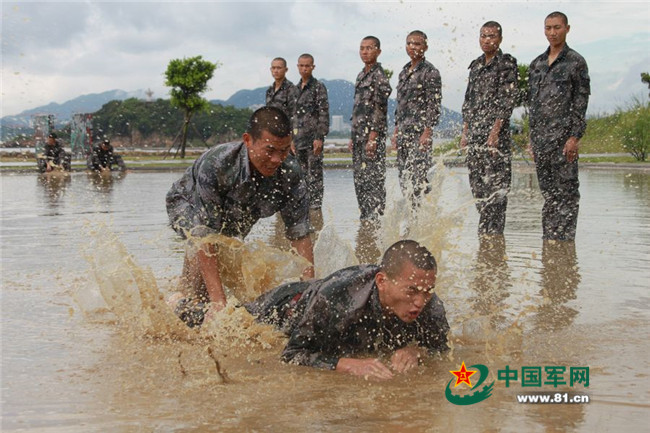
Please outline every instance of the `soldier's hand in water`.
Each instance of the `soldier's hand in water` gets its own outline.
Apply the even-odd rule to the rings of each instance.
[[[315,155],[319,155],[322,153],[323,147],[323,140],[314,140],[313,145],[313,152]]]
[[[432,135],[431,128],[426,127],[423,132],[419,138],[419,147],[420,151],[424,152],[430,150],[432,146]]]
[[[568,162],[573,162],[578,159],[579,139],[575,137],[570,137],[566,142],[563,149],[563,153],[567,159]]]
[[[353,151],[353,141],[350,139],[348,143],[348,151],[351,152]]]
[[[393,378],[393,374],[387,366],[377,359],[340,358],[335,369],[341,372],[349,373],[356,376],[360,376],[365,378],[380,379],[384,380]]]
[[[376,153],[377,145],[377,141],[378,133],[375,131],[371,131],[365,148],[367,157],[372,158],[374,158]]]
[[[412,369],[418,366],[421,355],[420,349],[416,347],[412,346],[408,346],[401,349],[396,350],[391,359],[391,365],[393,370],[399,373],[403,373]]]
[[[492,156],[496,156],[499,154],[498,147],[499,130],[492,129],[488,137],[486,144]]]
[[[391,143],[393,150],[397,150],[398,148],[397,139],[398,131],[396,127],[395,130],[392,136],[391,137]]]
[[[210,302],[208,308],[205,313],[204,316],[204,322],[213,320],[217,313],[222,310],[225,306],[227,301],[223,300],[225,301],[215,302]]]

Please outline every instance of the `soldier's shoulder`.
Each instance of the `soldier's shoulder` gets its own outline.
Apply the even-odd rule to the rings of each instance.
[[[517,65],[517,60],[515,57],[508,53],[503,53],[501,56],[502,61],[506,64],[511,65]]]
[[[200,171],[213,171],[218,172],[222,170],[226,170],[230,171],[238,169],[241,164],[241,153],[245,146],[243,142],[230,142],[219,144],[209,149],[200,156],[195,163]]]
[[[586,61],[583,56],[576,51],[571,48],[569,48],[567,52],[567,59],[571,61],[576,63],[585,64],[586,66]]]

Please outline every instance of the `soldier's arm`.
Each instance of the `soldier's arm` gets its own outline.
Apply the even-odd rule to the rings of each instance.
[[[424,124],[426,128],[430,128],[431,130],[438,124],[441,113],[441,102],[442,98],[441,87],[441,77],[438,71],[428,71],[425,80],[425,84],[426,116],[424,120]]]
[[[325,136],[329,133],[329,106],[327,90],[323,84],[319,82],[320,89],[318,93],[317,108],[318,106],[318,122],[316,139],[324,140]]]
[[[386,76],[380,71],[374,75],[373,86],[374,90],[373,95],[372,106],[373,106],[371,119],[370,120],[370,130],[378,132],[385,130],[387,119],[386,120],[387,113],[388,99],[392,90],[389,82]]]
[[[307,306],[302,317],[292,332],[284,349],[281,357],[284,362],[324,369],[335,370],[340,357],[328,350],[335,342],[338,336],[333,324],[337,320],[332,313],[332,306],[328,300],[316,293]]]
[[[583,136],[586,129],[586,114],[590,92],[590,79],[587,65],[583,58],[577,61],[571,77],[572,84],[571,105],[571,136],[579,139]]]

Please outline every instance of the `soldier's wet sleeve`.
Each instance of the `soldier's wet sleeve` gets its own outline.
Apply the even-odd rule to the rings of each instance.
[[[328,300],[317,294],[305,311],[302,318],[292,333],[281,357],[284,362],[293,364],[309,366],[317,368],[335,370],[339,358],[336,354],[328,353],[327,348],[336,342],[337,336],[333,326],[334,317]]]
[[[430,353],[436,353],[443,352],[449,349],[447,345],[447,337],[449,330],[449,325],[447,321],[444,306],[441,300],[436,296],[431,301],[426,321],[422,325],[417,339],[419,345],[427,348]]]
[[[438,71],[432,70],[427,72],[425,79],[425,85],[426,112],[424,122],[424,126],[433,129],[438,123],[441,113],[441,102],[442,98],[441,87],[441,77]]]
[[[580,138],[584,135],[586,128],[586,114],[590,92],[590,79],[586,62],[582,58],[578,60],[571,76],[572,84],[572,102],[570,110],[571,122],[571,136]]]
[[[318,82],[317,100],[316,103],[318,111],[318,115],[315,139],[323,140],[329,132],[329,106],[327,90],[325,86],[322,83]]]
[[[192,235],[201,237],[213,233],[219,232],[222,224],[222,209],[223,201],[218,191],[218,186],[216,173],[216,169],[213,164],[203,161],[201,165],[197,168],[194,195],[194,203],[198,206],[198,211],[195,215],[195,226],[191,228]]]
[[[518,87],[518,69],[515,57],[504,55],[499,65],[499,83],[496,101],[496,118],[506,120],[510,118],[517,103]]]
[[[286,189],[284,192],[287,196],[284,207],[280,211],[281,216],[285,226],[285,234],[288,240],[298,240],[312,232],[309,216],[309,200],[306,182],[299,174],[294,172],[289,174],[291,177],[291,181],[287,183]]]
[[[373,96],[373,108],[371,118],[370,131],[383,132],[386,130],[388,99],[392,90],[389,82],[383,71],[379,70],[375,75],[375,79],[373,85],[374,89]]]
[[[293,120],[295,116],[296,108],[296,103],[299,93],[297,86],[293,86],[288,89],[288,93],[287,114],[292,125],[293,125]]]

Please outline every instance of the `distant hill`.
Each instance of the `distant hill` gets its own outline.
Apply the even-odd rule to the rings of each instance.
[[[330,115],[341,115],[346,123],[348,122],[352,114],[352,108],[354,101],[354,92],[355,88],[353,83],[342,79],[332,80],[321,79],[328,91],[328,95],[330,106]],[[251,90],[240,90],[226,100],[211,100],[212,103],[224,105],[231,105],[237,108],[256,108],[265,104],[265,94],[267,87],[262,87]],[[437,129],[446,136],[453,136],[459,133],[462,125],[462,114],[448,109],[443,106],[442,109],[441,120]],[[396,100],[392,98],[389,101],[388,111],[389,125],[393,125],[393,119],[396,106]]]
[[[116,89],[100,93],[83,95],[63,103],[59,104],[53,102],[47,105],[38,107],[24,111],[18,115],[1,117],[0,122],[0,140],[4,140],[11,137],[21,134],[31,135],[33,131],[32,116],[36,115],[53,114],[55,118],[55,124],[57,129],[70,122],[74,113],[93,113],[97,111],[105,104],[113,100],[123,100],[134,97],[142,99],[146,98],[144,90],[139,90],[128,92]]]
[[[100,93],[83,95],[61,104],[53,103],[28,110],[14,116],[6,116],[0,119],[0,141],[21,134],[32,135],[32,116],[40,114],[54,114],[56,128],[60,129],[69,122],[75,113],[93,113],[99,110],[105,104],[113,100],[123,100],[134,97],[141,99],[146,99],[145,90],[138,90],[130,92],[117,89]],[[328,80],[322,80],[328,90],[328,94],[330,105],[330,115],[341,115],[348,124],[351,116],[354,95],[354,83],[342,79]],[[256,108],[265,104],[265,94],[267,87],[262,87],[251,90],[239,90],[226,100],[213,100],[209,102],[226,106],[231,105],[237,108]],[[454,136],[460,132],[462,121],[461,114],[443,107],[441,120],[437,130],[445,136]],[[393,125],[393,117],[396,103],[394,99],[390,99],[388,109],[389,125]]]

